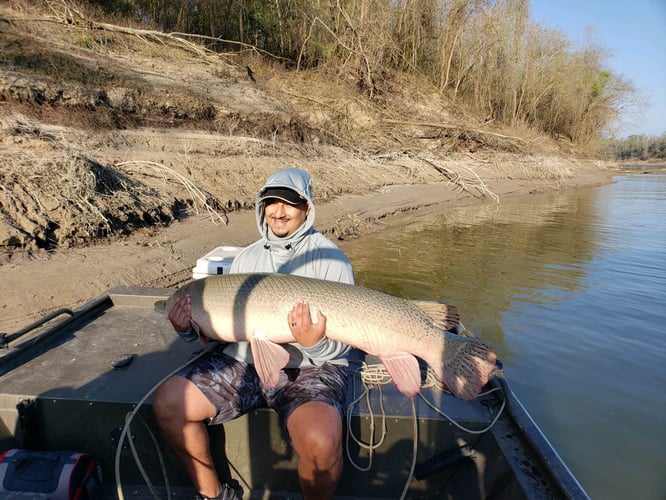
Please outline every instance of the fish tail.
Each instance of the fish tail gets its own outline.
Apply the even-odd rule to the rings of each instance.
[[[477,397],[482,388],[488,381],[491,373],[496,367],[496,355],[492,348],[484,343],[474,338],[453,334],[447,331],[445,346],[444,358],[442,370],[444,378],[443,382],[452,393],[457,397],[464,400],[471,400]]]

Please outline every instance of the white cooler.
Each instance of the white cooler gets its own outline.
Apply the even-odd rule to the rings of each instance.
[[[192,273],[193,279],[198,279],[213,275],[222,274],[228,274],[234,258],[243,247],[225,246],[220,246],[198,259]]]

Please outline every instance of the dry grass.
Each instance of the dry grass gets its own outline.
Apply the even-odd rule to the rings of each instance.
[[[15,143],[8,146],[0,144],[0,203],[3,219],[0,229],[0,243],[7,250],[12,247],[39,248],[50,249],[88,244],[101,238],[128,234],[141,227],[168,224],[189,210],[198,213],[201,208],[206,210],[213,220],[226,223],[226,216],[220,202],[185,176],[172,169],[154,162],[124,162],[117,164],[106,164],[93,159],[87,151],[73,144],[63,136],[52,132],[44,132],[39,125],[24,117],[17,116],[10,118],[5,117],[0,123],[3,135]],[[172,181],[171,187],[159,190],[141,181],[142,169],[157,172],[162,179]]]
[[[132,171],[147,169],[158,174],[166,183],[173,179],[178,183],[187,194],[189,199],[192,200],[195,213],[199,214],[199,207],[205,210],[208,214],[211,220],[216,223],[221,222],[228,225],[228,219],[227,215],[219,210],[220,202],[211,194],[200,188],[185,176],[171,168],[159,163],[147,161],[128,161],[114,164],[115,168],[125,169]]]

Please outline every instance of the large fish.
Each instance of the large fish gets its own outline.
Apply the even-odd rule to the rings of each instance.
[[[269,385],[275,385],[279,372],[288,362],[289,354],[280,344],[295,342],[288,324],[288,313],[298,301],[305,301],[314,315],[318,309],[326,316],[326,336],[380,358],[399,390],[408,397],[414,397],[421,389],[421,374],[417,357],[428,363],[440,380],[459,398],[469,400],[476,397],[496,365],[496,356],[492,349],[476,339],[450,333],[415,303],[375,290],[359,286],[282,274],[228,274],[208,277],[190,282],[176,291],[165,303],[168,312],[179,298],[187,295],[191,297],[192,321],[200,333],[211,339],[227,342],[249,341],[257,371],[262,381]]]

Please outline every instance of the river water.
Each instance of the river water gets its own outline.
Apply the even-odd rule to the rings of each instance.
[[[357,283],[410,299],[438,300],[458,305],[466,327],[495,347],[504,364],[504,373],[519,399],[593,499],[666,499],[666,170],[659,173],[618,175],[611,186],[505,200],[500,203],[420,215],[405,224],[339,244],[355,266]]]

